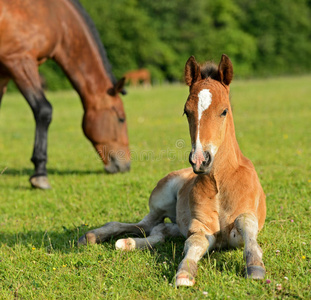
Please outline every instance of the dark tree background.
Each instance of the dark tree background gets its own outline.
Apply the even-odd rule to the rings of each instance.
[[[190,0],[158,0],[154,1],[146,0],[80,0],[96,25],[107,52],[117,78],[121,77],[129,69],[147,68],[151,71],[153,82],[157,83],[165,81],[173,82],[182,80],[184,64],[190,55],[194,55],[198,61],[202,62],[208,59],[218,62],[222,53],[226,53],[233,61],[236,77],[259,77],[306,73],[311,71],[311,0],[305,0]],[[39,69],[47,80],[49,89],[53,90],[70,87],[70,85],[58,67],[52,62],[48,62]]]

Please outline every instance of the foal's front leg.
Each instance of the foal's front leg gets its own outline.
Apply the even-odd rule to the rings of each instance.
[[[265,269],[264,264],[262,260],[262,250],[258,244],[257,241],[258,227],[258,223],[257,218],[250,214],[240,214],[236,219],[234,223],[235,227],[242,236],[244,241],[244,258],[246,261],[247,273],[247,277],[255,279],[263,279],[265,276]]]
[[[208,251],[214,247],[216,239],[215,239],[214,235],[210,234],[205,230],[205,226],[202,224],[202,226],[198,226],[196,232],[190,235],[186,241],[184,249],[185,254],[184,258],[179,265],[177,274],[176,275],[176,283],[175,283],[177,287],[182,286],[190,286],[194,285],[195,281],[195,277],[197,273],[198,262],[204,255]],[[201,225],[197,220],[192,223],[197,223],[197,225]]]

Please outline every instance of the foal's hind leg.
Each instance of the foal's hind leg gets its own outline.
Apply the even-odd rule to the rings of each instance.
[[[257,279],[263,279],[265,275],[265,269],[264,264],[262,260],[262,251],[260,247],[257,242],[258,225],[258,221],[253,215],[249,214],[240,214],[236,219],[234,223],[235,227],[241,235],[244,241],[244,258],[246,261],[247,272],[246,276],[250,278]]]
[[[47,172],[46,168],[47,158],[47,134],[49,125],[52,119],[52,106],[47,100],[42,89],[36,61],[27,55],[25,55],[20,58],[15,59],[11,61],[9,59],[6,63],[6,66],[9,70],[17,86],[23,95],[25,97],[33,112],[36,124],[35,135],[35,140],[33,154],[31,160],[35,166],[35,174],[29,179],[32,186],[36,188],[46,189],[51,188],[47,178]]]
[[[130,250],[151,248],[158,243],[162,243],[165,241],[165,237],[176,237],[181,235],[180,231],[177,224],[169,223],[160,223],[160,224],[154,227],[150,233],[151,234],[147,237],[143,238],[135,238],[119,239],[116,243],[116,249],[125,250],[129,251]]]
[[[88,232],[83,236],[79,238],[78,244],[81,245],[100,243],[108,239],[113,236],[118,236],[122,234],[127,234],[125,233],[140,235],[140,236],[147,235],[151,232],[152,228],[161,222],[163,222],[163,216],[152,213],[149,213],[143,220],[138,223],[130,223],[110,222],[99,228],[92,230]]]

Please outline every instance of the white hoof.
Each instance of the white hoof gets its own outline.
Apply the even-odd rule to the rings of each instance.
[[[135,249],[136,247],[136,243],[134,239],[130,238],[126,239],[120,239],[116,242],[115,246],[117,250],[130,251]]]
[[[176,287],[183,286],[192,286],[196,283],[195,282],[194,278],[187,273],[183,272],[184,273],[178,274],[176,276],[176,284],[175,282]]]

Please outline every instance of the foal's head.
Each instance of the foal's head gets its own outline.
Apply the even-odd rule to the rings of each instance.
[[[231,61],[226,55],[222,55],[222,57],[218,67],[210,63],[203,66],[199,66],[192,55],[188,60],[185,67],[185,79],[187,84],[190,88],[190,93],[185,106],[184,111],[187,116],[188,120],[192,145],[192,149],[189,157],[189,161],[193,168],[193,171],[198,174],[208,174],[213,166],[214,159],[219,148],[225,138],[229,115],[232,114],[229,99],[229,85],[233,76],[233,70]]]

